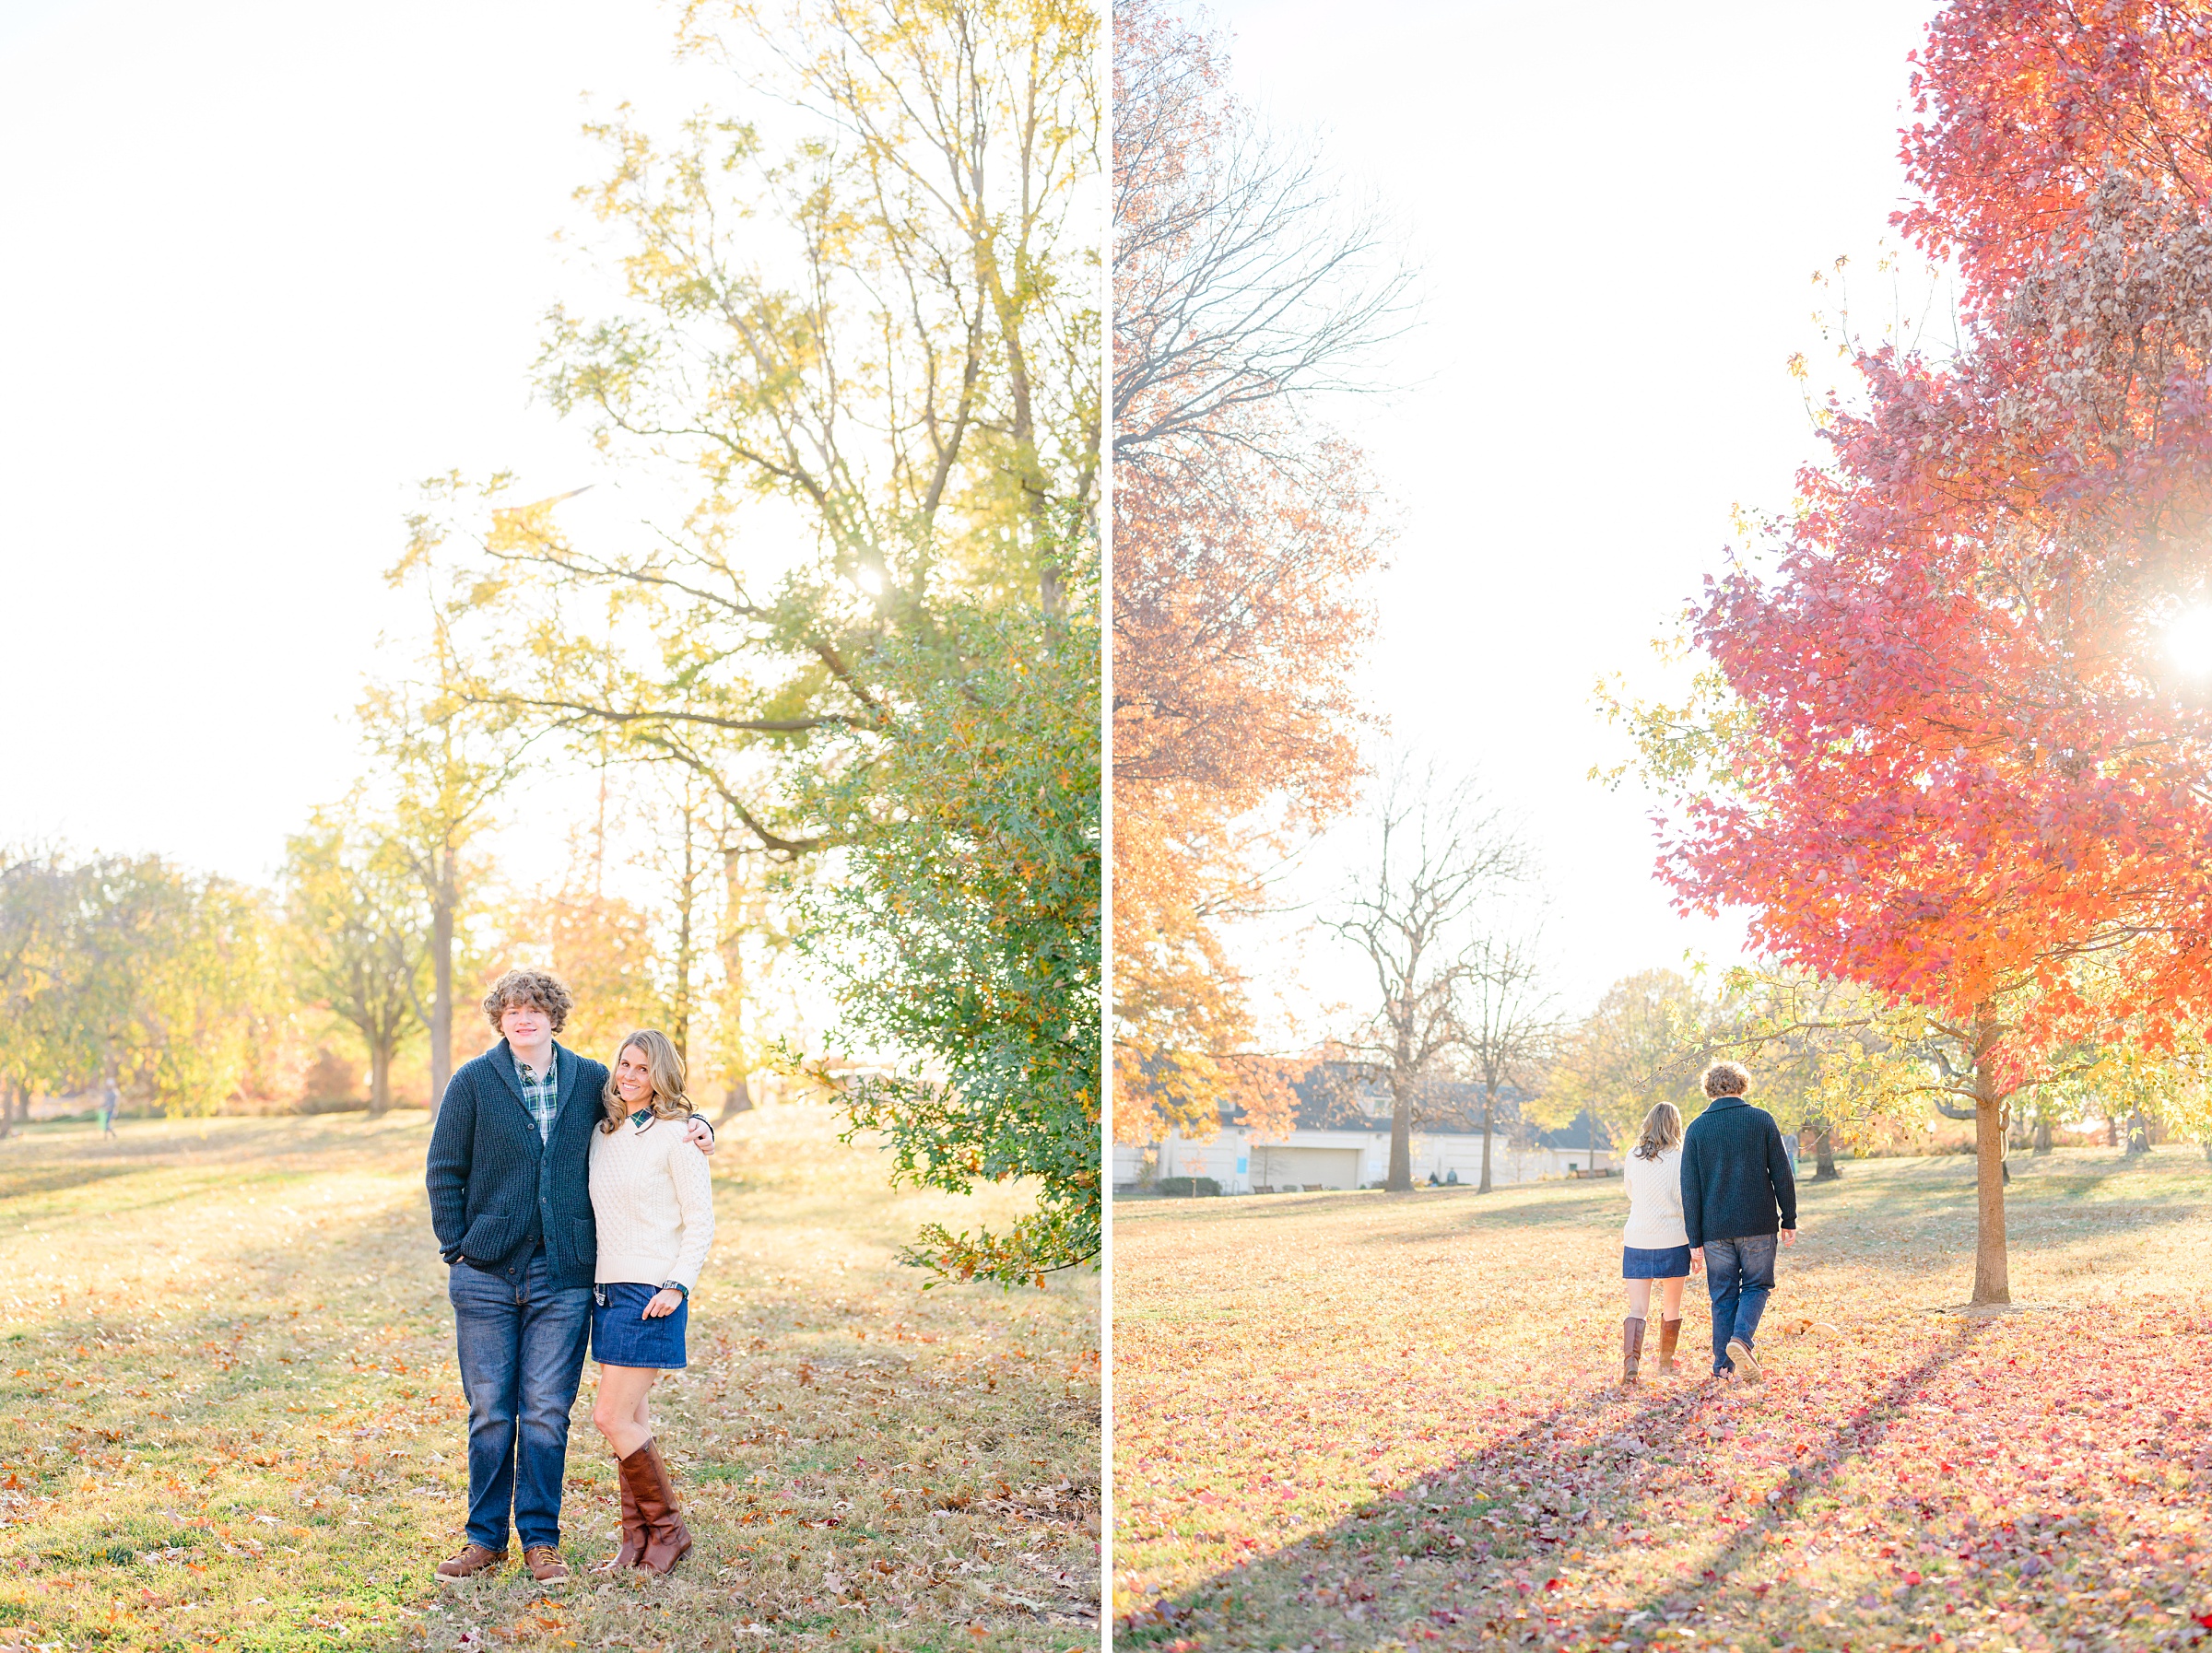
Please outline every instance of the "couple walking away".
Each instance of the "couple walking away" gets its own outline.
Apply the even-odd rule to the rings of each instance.
[[[1724,1061],[1706,1070],[1701,1085],[1711,1104],[1686,1131],[1676,1105],[1663,1101],[1650,1109],[1623,1174],[1630,1208],[1624,1236],[1623,1272],[1629,1313],[1623,1323],[1623,1387],[1637,1383],[1654,1281],[1660,1285],[1661,1319],[1656,1371],[1672,1373],[1687,1277],[1700,1266],[1707,1272],[1712,1306],[1714,1375],[1756,1383],[1763,1374],[1753,1346],[1759,1319],[1774,1285],[1777,1247],[1794,1244],[1796,1226],[1795,1184],[1783,1139],[1772,1116],[1745,1101],[1749,1074],[1738,1065]]]
[[[714,1233],[706,1155],[712,1153],[712,1128],[686,1100],[684,1064],[669,1038],[653,1029],[627,1036],[610,1070],[554,1042],[573,1003],[568,990],[548,972],[516,968],[495,982],[482,1006],[501,1041],[453,1073],[433,1125],[426,1178],[435,1238],[446,1262],[468,1424],[469,1500],[465,1548],[436,1569],[441,1578],[466,1578],[504,1563],[511,1514],[528,1570],[541,1585],[566,1581],[559,1522],[569,1425],[588,1345],[601,1370],[592,1417],[616,1456],[621,1490],[620,1548],[594,1570],[666,1572],[691,1547],[666,1465],[655,1440],[646,1399],[659,1371],[684,1367],[688,1303]]]

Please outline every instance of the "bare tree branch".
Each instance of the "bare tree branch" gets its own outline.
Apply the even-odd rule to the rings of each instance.
[[[1365,954],[1374,977],[1375,1007],[1343,1046],[1355,1063],[1388,1085],[1394,1100],[1389,1189],[1401,1191],[1411,1188],[1410,1134],[1420,1095],[1450,1058],[1467,1048],[1469,998],[1476,995],[1484,964],[1477,921],[1487,902],[1530,875],[1532,857],[1518,833],[1471,780],[1451,778],[1433,761],[1420,765],[1401,757],[1384,775],[1371,812],[1371,852],[1326,926]]]
[[[1415,270],[1401,256],[1394,226],[1376,205],[1350,200],[1311,141],[1285,138],[1218,90],[1221,70],[1204,38],[1180,26],[1162,0],[1139,0],[1117,10],[1113,204],[1114,359],[1112,411],[1115,463],[1138,464],[1175,440],[1238,440],[1241,413],[1285,397],[1379,389],[1372,369],[1380,348],[1409,326]]]

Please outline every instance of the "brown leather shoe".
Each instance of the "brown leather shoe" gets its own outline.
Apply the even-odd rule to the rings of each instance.
[[[1635,1387],[1638,1381],[1639,1366],[1646,1323],[1642,1317],[1625,1317],[1622,1325],[1623,1369],[1621,1386],[1625,1389]]]
[[[1760,1364],[1749,1346],[1741,1340],[1731,1338],[1726,1344],[1726,1352],[1735,1367],[1738,1381],[1756,1384],[1763,1379],[1763,1371]]]
[[[653,1438],[619,1462],[625,1483],[631,1488],[647,1541],[637,1565],[656,1575],[665,1575],[690,1548],[692,1541],[678,1511],[673,1483]]]
[[[594,1573],[611,1573],[634,1568],[643,1552],[648,1536],[641,1517],[630,1477],[622,1468],[623,1460],[618,1460],[618,1480],[620,1483],[621,1513],[620,1542],[617,1553],[593,1565]]]
[[[556,1547],[540,1545],[525,1547],[524,1553],[524,1565],[539,1583],[547,1585],[567,1583],[570,1574]]]
[[[1675,1372],[1675,1353],[1682,1323],[1681,1318],[1667,1319],[1662,1317],[1656,1371],[1664,1376]]]
[[[455,1556],[439,1565],[435,1572],[439,1577],[448,1579],[465,1578],[502,1565],[508,1557],[505,1550],[494,1551],[472,1541]]]

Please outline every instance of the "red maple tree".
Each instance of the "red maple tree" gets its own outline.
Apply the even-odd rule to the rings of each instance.
[[[1709,795],[1687,799],[1671,828],[1662,867],[1690,906],[1748,905],[1755,943],[1785,963],[1927,1005],[1972,1032],[1983,1216],[1975,1300],[2006,1301],[2001,1178],[2003,1103],[2061,1042],[2128,1028],[2154,1042],[2201,1018],[2212,998],[2212,724],[2204,698],[2165,659],[2165,628],[2205,596],[2212,462],[2212,222],[2205,210],[2212,91],[2212,6],[2142,4],[2088,9],[2053,0],[1959,0],[1935,19],[1912,73],[1918,121],[1904,135],[1904,160],[1920,196],[1898,222],[1930,254],[1954,260],[1963,285],[1964,346],[1947,358],[1868,348],[1856,357],[1864,404],[1830,406],[1829,463],[1800,475],[1803,510],[1782,533],[1771,572],[1736,563],[1708,584],[1692,632],[1727,686],[1727,707],[1712,727],[1728,780]]]

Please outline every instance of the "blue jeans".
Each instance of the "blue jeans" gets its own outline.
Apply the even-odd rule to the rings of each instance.
[[[1715,1373],[1734,1369],[1725,1349],[1732,1337],[1753,1348],[1757,1327],[1768,1297],[1774,1287],[1778,1236],[1772,1234],[1724,1239],[1705,1239],[1703,1248],[1712,1307],[1712,1325]]]
[[[570,1413],[578,1391],[589,1330],[592,1289],[554,1285],[542,1246],[526,1260],[491,1273],[461,1262],[452,1266],[448,1292],[455,1315],[459,1367],[469,1409],[467,1539],[495,1551],[506,1550],[510,1504],[522,1546],[558,1545]]]

